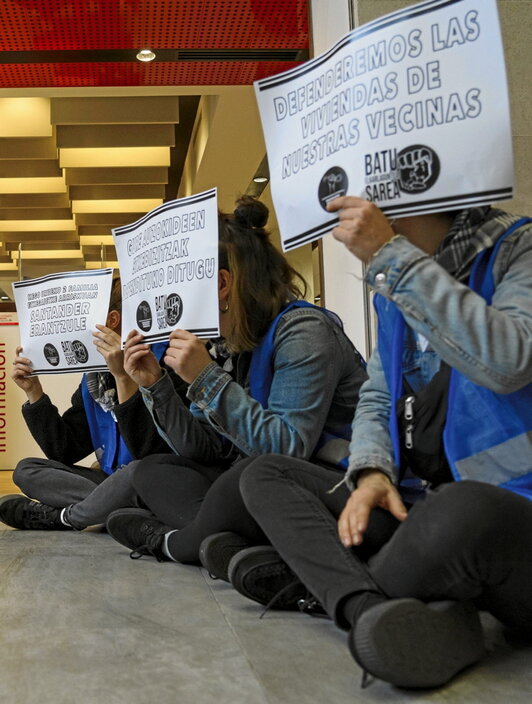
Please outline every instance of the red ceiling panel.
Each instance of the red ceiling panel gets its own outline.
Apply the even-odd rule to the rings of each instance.
[[[257,48],[268,49],[308,47],[307,0],[1,0],[0,5],[0,51],[129,49],[147,46],[161,48]]]
[[[139,63],[106,63],[48,64],[0,64],[0,88],[29,87],[73,87],[120,86],[223,85],[247,85],[258,79],[284,71],[297,65],[293,62],[266,62],[237,61],[229,62],[199,61],[195,62],[163,62],[144,65]]]
[[[243,85],[295,66],[296,51],[308,49],[308,23],[307,0],[0,0],[0,88],[27,87],[190,85]],[[265,56],[261,62],[254,56],[239,61],[232,57],[219,56],[216,61],[158,61],[148,64],[103,55],[106,50],[129,51],[147,47],[162,50],[251,50],[266,51],[291,50],[294,56]],[[94,56],[77,57],[60,55],[65,51],[94,52]],[[52,52],[53,55],[32,57],[30,52]],[[10,56],[1,52],[27,52]]]

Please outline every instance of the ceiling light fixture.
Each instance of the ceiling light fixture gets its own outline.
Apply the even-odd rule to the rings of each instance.
[[[264,183],[268,181],[269,180],[267,177],[261,176],[257,176],[253,178],[253,181],[256,183]]]
[[[156,54],[150,49],[141,49],[136,55],[137,60],[141,61],[142,62],[150,62],[156,58]]]

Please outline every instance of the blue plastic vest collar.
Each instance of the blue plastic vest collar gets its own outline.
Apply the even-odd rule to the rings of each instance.
[[[312,308],[321,312],[331,318],[333,322],[343,329],[342,321],[335,313],[302,300],[295,300],[286,305],[272,322],[266,334],[258,346],[253,350],[250,368],[250,396],[260,402],[264,409],[268,409],[268,400],[273,378],[273,363],[274,339],[278,324],[282,317],[289,311],[295,308]],[[346,425],[341,433],[336,434],[323,430],[315,450],[316,452],[329,441],[340,438],[349,440],[351,435],[351,425]],[[344,469],[347,469],[349,459],[347,455],[337,464]],[[360,358],[363,364],[365,362]]]

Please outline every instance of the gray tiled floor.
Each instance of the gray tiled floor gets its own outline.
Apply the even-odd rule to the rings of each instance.
[[[499,625],[489,618],[485,619],[488,655],[480,665],[463,674],[445,689],[423,693],[402,691],[377,680],[366,690],[359,689],[360,671],[346,650],[345,637],[329,621],[273,611],[258,621],[259,607],[243,599],[225,583],[215,582],[197,568],[157,562],[148,558],[132,562],[124,549],[104,533],[34,533],[14,531],[0,528],[0,701],[9,704],[225,704],[346,704],[388,702],[451,702],[459,704],[497,704],[506,701],[518,704],[532,701],[532,647],[508,643]]]

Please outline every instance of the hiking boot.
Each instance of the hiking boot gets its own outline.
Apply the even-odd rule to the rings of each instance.
[[[34,501],[20,495],[8,495],[0,498],[0,520],[7,525],[20,530],[73,530],[72,526],[67,525],[62,522],[60,517],[62,509],[49,506],[40,502]]]
[[[478,613],[470,602],[446,601],[427,603],[414,599],[394,599],[370,608],[362,614],[350,631],[348,643],[352,654],[357,663],[369,673],[398,687],[413,688],[425,688],[441,686],[463,669],[479,660],[484,652],[483,635]]]
[[[215,579],[221,579],[229,583],[228,569],[229,563],[233,556],[242,550],[250,547],[249,543],[239,535],[235,533],[226,531],[214,534],[209,536],[202,541],[199,550],[199,558],[201,563],[208,571],[210,576]]]
[[[135,560],[145,555],[150,555],[156,558],[159,562],[171,560],[162,550],[165,534],[173,529],[157,520],[149,511],[142,509],[128,508],[114,511],[109,515],[106,525],[107,531],[115,540],[131,550],[130,557]]]
[[[245,549],[240,551],[231,559],[228,569],[229,580],[236,590],[244,596],[266,606],[265,611],[271,608],[282,610],[298,610],[300,602],[304,602],[304,611],[308,612],[308,602],[309,592],[272,546],[259,546]]]

